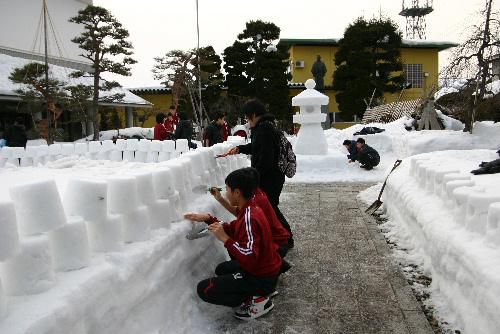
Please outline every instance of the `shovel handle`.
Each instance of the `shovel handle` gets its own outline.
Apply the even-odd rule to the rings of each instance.
[[[386,185],[387,180],[390,175],[402,162],[402,160],[398,160],[400,159],[396,160],[391,170],[388,174],[385,180],[381,189],[378,197],[378,201],[380,201],[381,197],[382,194]]]

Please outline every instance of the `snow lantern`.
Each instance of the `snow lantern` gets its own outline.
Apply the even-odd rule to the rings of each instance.
[[[3,261],[17,254],[19,250],[19,239],[14,204],[11,202],[0,202],[0,261]]]
[[[300,113],[293,116],[293,122],[301,124],[301,127],[298,133],[294,149],[296,154],[309,155],[326,155],[328,151],[328,146],[321,123],[326,121],[327,114],[321,113],[321,106],[329,104],[329,97],[315,90],[315,84],[314,80],[310,79],[305,82],[306,90],[292,98],[292,106],[300,106]]]

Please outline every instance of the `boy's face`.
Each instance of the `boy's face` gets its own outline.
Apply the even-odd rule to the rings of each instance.
[[[257,119],[255,115],[256,114],[251,114],[253,115],[247,116],[246,117],[251,128],[255,127],[256,123],[257,123]]]
[[[362,149],[364,145],[364,144],[358,142],[357,144],[356,142],[356,146],[358,149]]]
[[[232,206],[237,206],[238,204],[238,200],[240,193],[239,189],[234,189],[236,190],[231,189],[227,184],[226,187],[226,197],[229,202]]]

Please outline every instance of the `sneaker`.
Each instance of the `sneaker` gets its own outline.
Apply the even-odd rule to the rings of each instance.
[[[237,311],[234,312],[234,316],[239,319],[244,320],[249,320],[258,318],[266,314],[273,309],[274,305],[272,301],[269,297],[255,296],[248,301],[243,303],[242,304]]]
[[[275,290],[269,294],[265,297],[270,298],[271,298],[271,299],[278,295],[280,293],[276,290]]]
[[[282,274],[286,272],[290,269],[291,269],[292,266],[288,262],[283,259],[282,260],[282,264],[280,268],[280,274]]]

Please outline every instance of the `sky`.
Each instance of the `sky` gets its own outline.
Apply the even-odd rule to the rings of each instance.
[[[258,19],[276,24],[281,30],[280,38],[341,38],[346,27],[361,15],[366,18],[379,17],[380,13],[396,22],[404,33],[405,27],[405,19],[398,15],[402,7],[402,0],[353,0],[349,1],[327,0],[254,0],[250,1],[234,0],[198,0],[199,12],[200,46],[212,45],[219,55],[226,47],[232,45],[238,34],[244,30],[246,22]],[[196,21],[196,0],[173,1],[169,0],[94,0],[94,4],[108,9],[130,32],[130,40],[134,47],[134,58],[139,62],[133,66],[131,77],[113,77],[124,86],[129,88],[159,85],[158,81],[154,80],[151,71],[154,64],[154,57],[162,56],[170,50],[195,48],[197,44]],[[465,39],[467,29],[472,23],[480,21],[477,12],[485,5],[485,0],[433,0],[434,11],[427,16],[427,40],[461,42]],[[448,52],[442,52],[440,56],[440,67],[446,63]],[[498,2],[494,6],[498,11]],[[427,0],[420,0],[421,4]],[[412,1],[406,0],[408,4]]]

